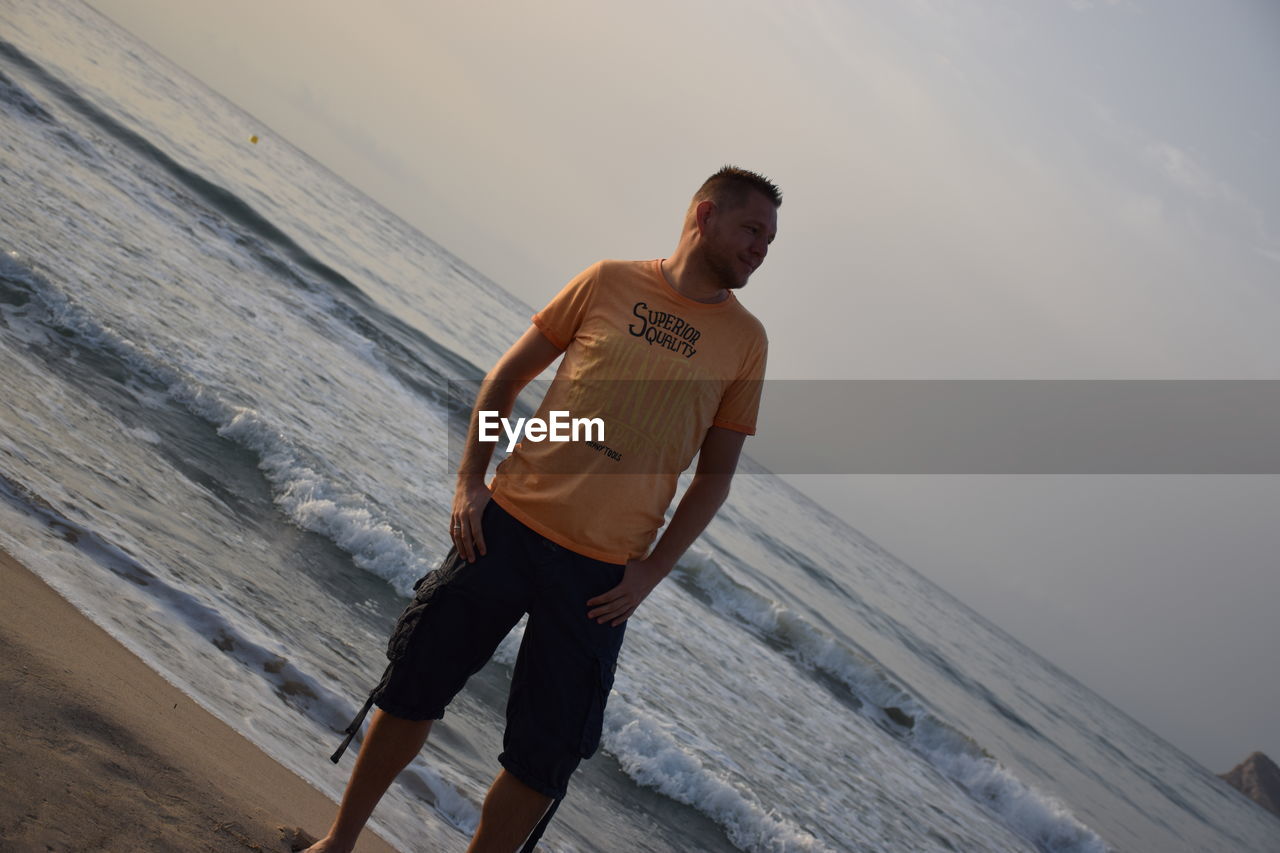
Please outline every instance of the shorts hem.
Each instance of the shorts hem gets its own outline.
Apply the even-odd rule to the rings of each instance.
[[[411,721],[437,721],[444,718],[444,708],[433,711],[424,712],[419,709],[411,709],[407,706],[390,701],[386,701],[381,698],[375,698],[374,705],[384,712],[399,719]]]
[[[546,785],[541,782],[513,757],[504,752],[499,757],[499,763],[522,783],[542,795],[555,800],[563,799],[567,792],[567,783],[559,788]]]

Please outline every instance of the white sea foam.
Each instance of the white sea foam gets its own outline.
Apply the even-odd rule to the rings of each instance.
[[[413,582],[431,568],[430,562],[417,554],[400,532],[371,513],[360,496],[346,493],[304,461],[292,443],[254,410],[238,407],[231,416],[219,426],[218,433],[255,452],[259,459],[259,465],[272,485],[276,504],[300,527],[325,536],[351,555],[357,565],[384,579],[403,595],[411,595]]]
[[[731,578],[711,554],[695,546],[681,559],[675,574],[705,595],[715,611],[767,636],[797,664],[807,670],[833,679],[847,687],[862,704],[858,710],[901,738],[926,760],[1000,817],[1007,826],[1042,849],[1059,853],[1104,853],[1109,849],[1104,841],[1053,798],[1028,786],[988,755],[973,739],[929,713],[921,702],[899,686],[876,663],[827,634],[785,607],[769,600]]]
[[[1040,849],[1064,853],[1108,853],[1109,848],[1099,836],[1078,820],[1058,801],[1028,786],[993,759],[955,748],[949,731],[934,749],[927,745],[927,739],[916,738],[915,748],[948,777],[962,786],[970,795],[999,815],[1004,823],[1021,836],[1035,843]]]
[[[630,705],[616,693],[610,700],[605,722],[604,745],[628,775],[638,783],[654,789],[674,800],[696,808],[721,826],[732,843],[747,853],[794,853],[832,850],[811,834],[764,808],[749,791],[742,790],[704,766],[698,757],[683,747],[653,719]]]
[[[88,314],[74,300],[10,257],[0,258],[0,274],[29,285],[49,316],[42,318],[10,318],[10,325],[29,334],[47,335],[48,329],[60,327],[73,331],[84,343],[116,356],[138,374],[167,389],[167,395],[215,427],[219,434],[254,452],[272,489],[275,502],[297,526],[324,536],[351,555],[356,565],[382,578],[402,595],[411,595],[413,582],[433,566],[432,558],[420,556],[397,529],[371,512],[364,497],[348,492],[316,471],[297,446],[258,412],[246,407],[234,406],[177,367],[162,361]],[[129,433],[145,441],[159,442],[159,437],[148,430]]]
[[[810,671],[822,673],[845,684],[859,700],[881,708],[895,707],[913,716],[924,711],[914,698],[891,680],[877,664],[826,634],[784,606],[770,600],[732,579],[711,554],[695,546],[689,550],[677,566],[677,578],[685,578],[707,597],[716,611],[778,642],[791,658]]]

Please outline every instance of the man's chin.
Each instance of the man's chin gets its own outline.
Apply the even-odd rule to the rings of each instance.
[[[714,270],[715,276],[720,286],[729,290],[737,290],[745,287],[750,277],[751,272],[742,273],[739,269],[734,269],[727,267],[721,267]]]

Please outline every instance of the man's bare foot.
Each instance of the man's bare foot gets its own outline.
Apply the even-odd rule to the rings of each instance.
[[[331,840],[327,838],[314,842],[311,846],[304,848],[294,848],[297,849],[302,849],[304,853],[351,853],[353,846],[341,845]]]
[[[306,849],[301,853],[350,853],[353,848],[345,847],[339,847],[331,842],[327,839],[321,839]]]
[[[300,827],[293,827],[279,826],[277,828],[281,835],[282,841],[289,845],[289,851],[310,851],[310,853],[331,853],[345,849],[326,844],[327,838],[318,841],[312,836]]]

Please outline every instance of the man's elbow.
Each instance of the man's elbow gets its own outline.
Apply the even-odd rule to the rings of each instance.
[[[528,383],[528,379],[505,377],[497,374],[497,367],[483,381],[480,392],[477,396],[478,401],[484,402],[482,408],[496,409],[506,413],[510,412],[520,392]]]
[[[713,501],[717,507],[726,500],[731,490],[732,474],[701,471],[696,473],[691,483],[690,488],[696,488],[704,494],[709,501]]]

